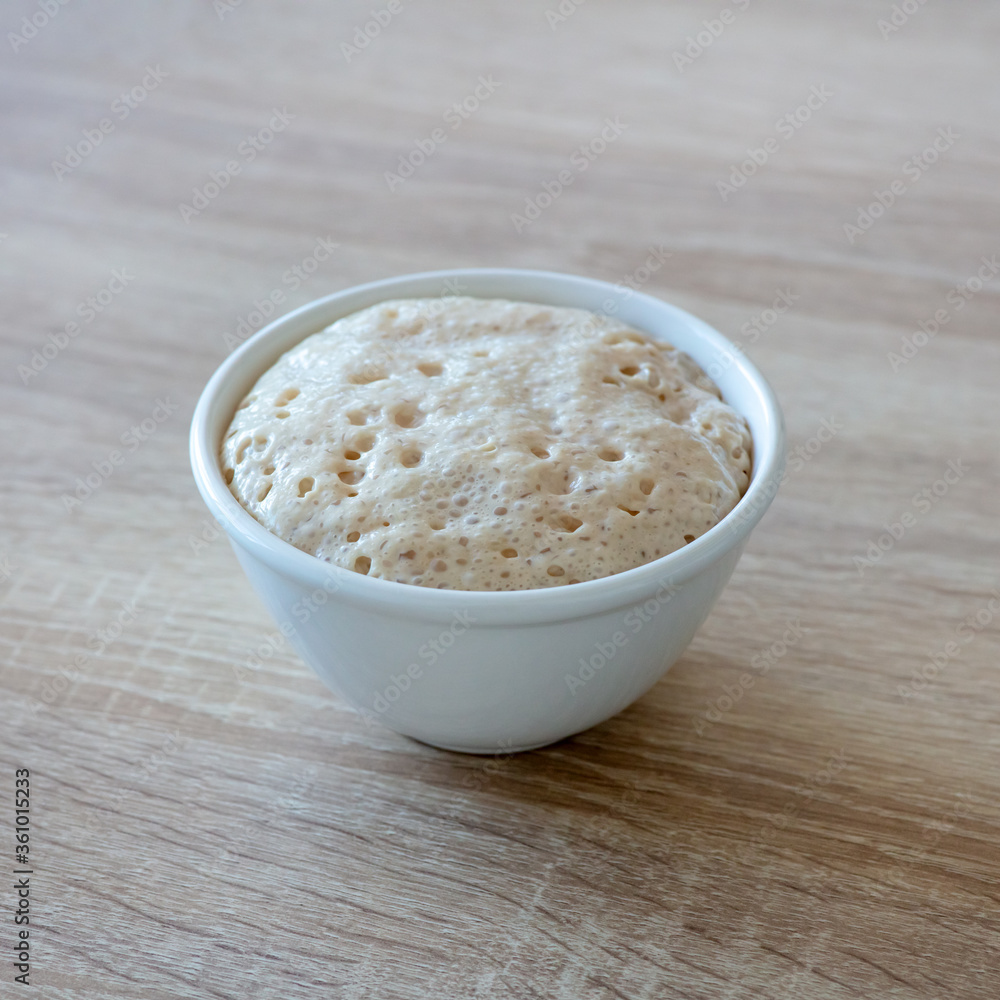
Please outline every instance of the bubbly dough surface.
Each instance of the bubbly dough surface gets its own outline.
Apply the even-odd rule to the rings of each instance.
[[[745,420],[722,400],[716,387],[690,357],[611,318],[580,310],[509,301],[455,298],[388,301],[344,318],[289,350],[262,376],[237,410],[221,449],[222,466],[234,496],[264,527],[307,553],[373,577],[436,588],[500,591],[570,584],[616,574],[668,554],[709,530],[735,506],[749,483],[751,438]]]

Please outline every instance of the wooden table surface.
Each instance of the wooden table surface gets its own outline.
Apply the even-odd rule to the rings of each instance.
[[[18,875],[3,877],[2,995],[52,998],[728,998],[995,998],[1000,992],[1000,772],[998,383],[1000,11],[991,3],[733,1],[666,5],[646,0],[248,2],[31,2],[4,9],[1,265],[4,281],[0,721],[2,866],[15,869],[15,769],[30,771],[30,993],[14,983]],[[668,677],[616,719],[546,750],[492,759],[442,753],[366,723],[325,688],[286,647],[243,669],[272,626],[203,508],[188,470],[186,434],[193,403],[213,369],[264,316],[359,282],[419,270],[466,265],[530,266],[634,283],[699,314],[737,340],[774,383],[789,422],[789,476],[714,612]]]

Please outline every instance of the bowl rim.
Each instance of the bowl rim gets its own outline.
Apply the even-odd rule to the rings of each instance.
[[[674,589],[743,543],[769,506],[783,479],[785,431],[782,410],[768,381],[734,344],[705,322],[666,301],[619,284],[557,272],[511,268],[458,268],[400,275],[350,287],[312,301],[272,320],[234,349],[215,370],[198,399],[190,426],[190,460],[196,484],[206,505],[234,543],[287,579],[362,607],[420,620],[448,621],[461,611],[480,624],[525,625],[584,617],[655,598],[659,604],[673,597]],[[218,457],[219,440],[213,440],[212,423],[222,394],[235,377],[248,389],[278,356],[311,334],[306,332],[288,341],[265,367],[242,373],[264,344],[311,318],[310,332],[317,332],[342,317],[376,302],[415,295],[398,294],[401,285],[461,283],[461,279],[542,282],[571,296],[574,290],[605,293],[608,301],[620,302],[633,298],[687,326],[700,338],[709,342],[739,375],[757,399],[764,417],[764,433],[753,439],[753,465],[750,484],[737,506],[710,530],[685,547],[650,562],[613,575],[566,586],[505,591],[440,590],[365,576],[315,557],[271,533],[238,503],[226,484]],[[447,297],[442,293],[418,297]]]

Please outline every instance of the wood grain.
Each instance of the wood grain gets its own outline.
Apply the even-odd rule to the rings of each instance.
[[[890,32],[891,3],[732,2],[724,29],[688,65],[677,59],[724,7],[636,0],[556,5],[404,1],[362,50],[344,51],[383,3],[99,3],[65,5],[22,44],[10,40],[41,7],[24,2],[4,11],[1,268],[4,278],[0,759],[4,802],[18,766],[32,771],[32,982],[47,1000],[190,997],[479,998],[864,998],[980,1000],[998,995],[1000,727],[997,419],[1000,198],[997,193],[1000,12],[986,0],[923,5]],[[238,679],[270,625],[196,494],[186,459],[186,427],[195,398],[257,302],[278,290],[284,310],[355,282],[458,264],[532,266],[620,281],[636,275],[653,247],[669,255],[643,287],[699,314],[740,342],[773,382],[787,412],[791,472],[715,611],[671,674],[618,718],[562,744],[518,757],[472,758],[436,751],[367,724],[328,692],[286,648]],[[384,176],[440,127],[446,139],[393,191]],[[566,169],[572,182],[519,233],[511,219]],[[897,180],[904,189],[852,243],[844,227]],[[179,210],[233,161],[241,169],[187,222]],[[444,115],[483,79],[494,89],[454,129]],[[114,126],[71,170],[53,167],[102,123]],[[735,192],[719,191],[752,150],[770,150]],[[624,126],[602,153],[592,145],[608,118]],[[321,238],[339,244],[315,269],[307,262]],[[99,483],[78,505],[65,500],[89,474]],[[794,301],[781,315],[767,313],[781,292]],[[12,863],[9,807],[0,841]],[[277,112],[289,119],[280,132],[262,133]],[[582,171],[572,158],[582,145],[594,154]],[[893,370],[906,338],[919,350]],[[6,958],[0,995],[15,995]],[[936,337],[920,332],[940,309]],[[948,148],[923,154],[944,133]]]

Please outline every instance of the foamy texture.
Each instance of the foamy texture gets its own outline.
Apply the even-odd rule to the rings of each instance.
[[[532,303],[456,298],[388,301],[340,320],[283,355],[260,379],[236,412],[222,448],[223,469],[235,497],[264,527],[309,554],[374,577],[428,587],[497,591],[557,586],[613,575],[668,554],[703,534],[735,506],[750,481],[750,436],[744,419],[720,399],[718,389],[689,357],[608,317]]]

